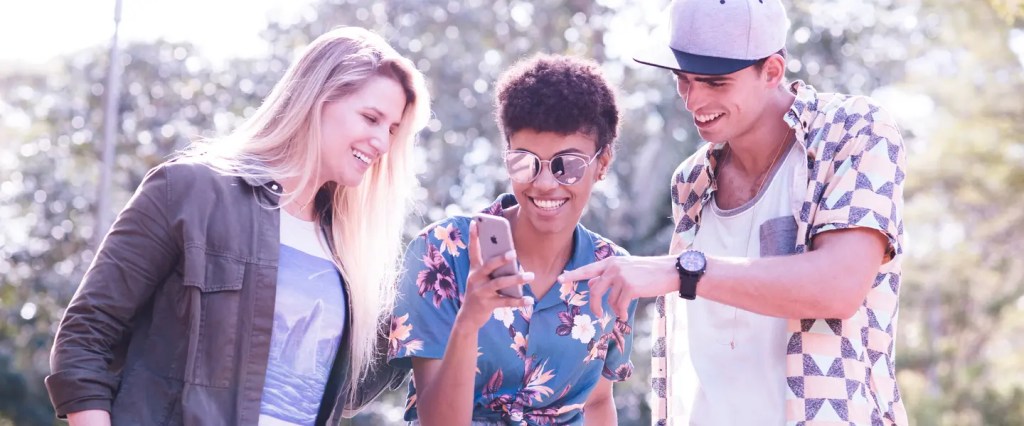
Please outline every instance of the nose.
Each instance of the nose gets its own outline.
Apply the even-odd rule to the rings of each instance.
[[[687,84],[680,81],[677,85],[677,91],[682,99],[686,110],[693,113],[701,108],[703,100],[698,88],[696,84]]]
[[[688,111],[692,114],[697,112],[703,105],[703,98],[698,94],[698,90],[694,88],[692,83],[686,92],[683,96],[683,102],[685,105],[686,111]]]
[[[389,150],[392,137],[389,130],[390,129],[384,129],[380,130],[372,137],[370,141],[370,145],[381,155],[386,154]]]
[[[551,190],[557,188],[559,185],[552,172],[551,171],[550,162],[542,165],[538,174],[531,184],[537,189],[542,191]]]

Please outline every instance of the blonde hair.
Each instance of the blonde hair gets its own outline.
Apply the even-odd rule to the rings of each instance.
[[[255,113],[230,135],[212,143],[196,143],[183,153],[198,158],[220,171],[234,176],[264,179],[298,178],[298,189],[317,184],[320,165],[320,137],[321,113],[327,103],[340,99],[359,89],[373,77],[385,77],[398,82],[404,90],[408,102],[387,153],[373,163],[358,186],[349,187],[329,183],[318,190],[315,206],[317,221],[331,229],[327,240],[334,262],[346,280],[350,302],[348,306],[352,327],[346,331],[352,344],[350,376],[354,384],[373,368],[374,352],[381,325],[389,318],[393,308],[402,253],[402,231],[416,179],[409,164],[416,132],[424,128],[429,117],[429,95],[422,75],[409,60],[401,56],[381,37],[365,29],[354,27],[341,27],[325,33],[312,42],[286,72]],[[280,206],[296,200],[297,190],[282,193]]]

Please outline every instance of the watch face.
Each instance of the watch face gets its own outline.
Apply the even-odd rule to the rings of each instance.
[[[705,257],[700,252],[691,250],[683,253],[679,258],[679,262],[683,269],[689,272],[697,272],[703,270],[706,262]]]

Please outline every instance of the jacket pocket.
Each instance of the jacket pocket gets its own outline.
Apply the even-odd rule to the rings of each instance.
[[[184,285],[193,289],[189,292],[191,316],[188,357],[184,379],[189,383],[200,385],[225,388],[230,386],[237,369],[238,337],[242,332],[239,327],[243,300],[243,285],[246,267],[246,262],[237,258],[196,247],[186,249],[186,260]]]

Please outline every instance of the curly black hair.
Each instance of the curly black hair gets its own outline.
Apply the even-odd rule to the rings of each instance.
[[[611,150],[619,131],[620,114],[614,91],[595,62],[581,58],[561,55],[538,54],[517,63],[499,77],[496,88],[496,118],[508,144],[509,137],[523,129],[567,135],[579,132],[596,137],[597,149]]]

